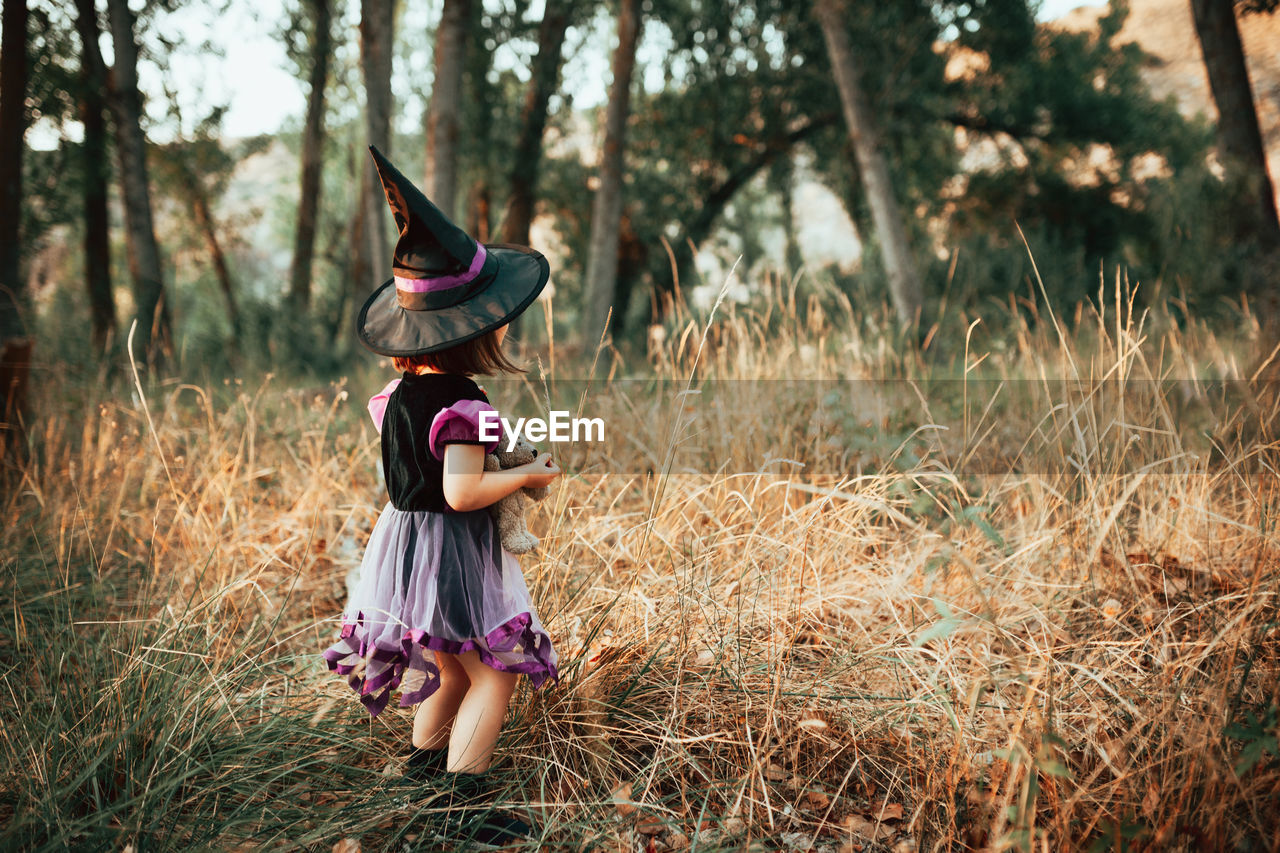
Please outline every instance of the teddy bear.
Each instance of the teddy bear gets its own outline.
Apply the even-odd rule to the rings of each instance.
[[[550,493],[549,485],[538,488],[520,488],[490,506],[490,511],[498,526],[502,547],[513,554],[525,554],[537,548],[539,541],[526,527],[525,516],[527,500],[542,500]],[[501,448],[484,456],[484,470],[495,471],[514,467],[534,461],[537,455],[537,448],[520,436],[510,452]]]

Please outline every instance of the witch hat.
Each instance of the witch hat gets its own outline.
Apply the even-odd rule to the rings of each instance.
[[[357,314],[356,329],[359,341],[375,353],[388,356],[413,356],[442,350],[484,334],[509,322],[531,304],[549,279],[549,264],[542,254],[528,247],[509,244],[480,244],[454,223],[372,145],[368,146],[399,232],[392,263],[393,276],[372,294]]]

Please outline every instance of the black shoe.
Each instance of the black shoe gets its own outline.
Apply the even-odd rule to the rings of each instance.
[[[448,746],[430,750],[417,747],[409,754],[404,766],[403,776],[409,779],[418,782],[426,781],[444,770],[447,764]]]
[[[526,822],[493,806],[496,796],[486,774],[446,773],[451,788],[445,796],[450,809],[444,817],[442,829],[444,837],[452,841],[485,846],[500,847],[532,837],[533,828]]]
[[[463,837],[475,843],[499,847],[523,840],[530,840],[532,833],[532,827],[515,816],[501,812],[491,812],[478,818]]]

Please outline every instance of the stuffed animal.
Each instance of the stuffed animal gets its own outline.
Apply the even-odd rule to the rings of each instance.
[[[526,528],[525,515],[527,500],[543,500],[549,492],[548,485],[536,489],[526,488],[519,489],[490,506],[490,511],[497,523],[503,548],[514,554],[523,554],[535,550],[540,540]],[[534,461],[537,455],[537,449],[522,437],[517,439],[515,447],[509,452],[501,448],[484,457],[484,470],[493,471],[515,467]]]

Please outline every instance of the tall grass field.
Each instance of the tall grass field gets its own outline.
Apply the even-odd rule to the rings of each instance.
[[[560,682],[515,697],[492,769],[506,802],[538,825],[526,849],[580,851],[1280,850],[1280,583],[1273,385],[1258,319],[1245,310],[1224,330],[1165,306],[1141,309],[1127,289],[1109,286],[1066,314],[1021,306],[944,320],[922,349],[904,346],[889,324],[776,282],[760,306],[720,304],[710,317],[680,316],[650,335],[648,356],[579,355],[554,342],[528,354],[528,375],[485,385],[498,407],[532,415],[557,404],[606,421],[605,441],[551,446],[567,471],[528,519],[541,544],[521,565],[560,656]],[[53,363],[35,365],[33,412],[22,476],[4,491],[1,565],[0,848],[28,850],[438,850],[439,790],[401,775],[413,711],[392,705],[372,720],[342,677],[329,672],[319,653],[336,639],[349,582],[386,495],[379,478],[379,440],[363,402],[395,374],[362,369],[336,382],[300,382],[267,375],[212,381],[67,376]]]

